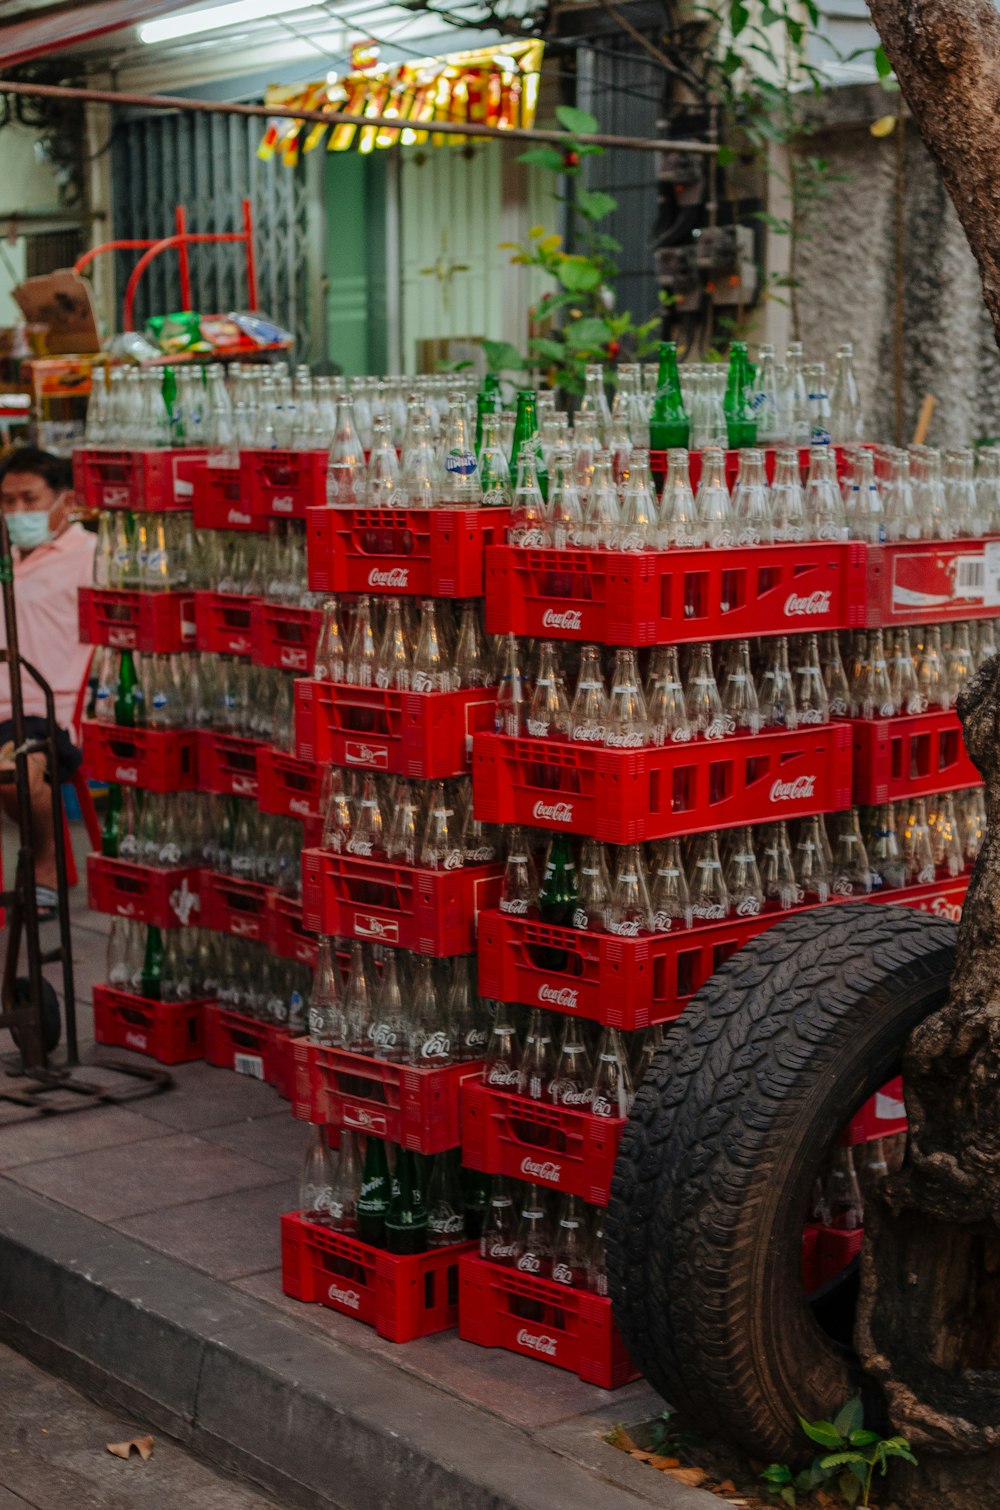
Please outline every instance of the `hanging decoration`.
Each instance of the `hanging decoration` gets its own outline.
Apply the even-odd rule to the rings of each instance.
[[[484,124],[500,130],[530,127],[534,124],[544,43],[533,39],[382,66],[375,43],[362,43],[351,49],[351,72],[341,77],[331,73],[325,82],[288,87],[271,85],[266,92],[265,104],[286,109],[338,112],[400,121],[400,126],[310,122],[281,117],[271,118],[256,154],[264,162],[278,155],[287,166],[295,166],[302,154],[316,148],[328,133],[327,150],[365,153],[395,145],[462,145],[465,139],[428,130],[437,121]]]

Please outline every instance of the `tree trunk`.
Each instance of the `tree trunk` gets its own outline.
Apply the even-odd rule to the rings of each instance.
[[[966,745],[985,782],[987,834],[970,883],[960,929],[956,964],[948,1004],[912,1035],[903,1064],[910,1132],[907,1162],[869,1207],[855,1340],[865,1370],[882,1387],[892,1426],[908,1435],[921,1461],[920,1471],[905,1476],[896,1498],[919,1507],[927,1493],[940,1493],[950,1510],[981,1510],[995,1501],[1000,1468],[1000,656],[982,668],[958,701]],[[1000,18],[992,0],[867,0],[872,16],[922,138],[937,162],[979,266],[985,300],[1000,345]]]
[[[910,1137],[906,1163],[868,1206],[855,1340],[864,1369],[881,1386],[892,1426],[908,1436],[922,1464],[912,1499],[903,1484],[896,1499],[920,1507],[932,1483],[950,1510],[983,1510],[994,1501],[1000,1472],[1000,655],[985,664],[958,700],[967,749],[984,778],[988,829],[969,884],[948,1003],[911,1035],[903,1064]]]
[[[1000,345],[1000,242],[996,233],[1000,200],[1000,114],[996,108],[1000,90],[1000,16],[991,0],[867,0],[868,6],[922,139],[935,158],[979,266],[985,301]]]

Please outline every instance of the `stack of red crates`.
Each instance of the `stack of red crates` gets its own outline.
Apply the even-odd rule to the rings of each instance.
[[[160,514],[191,510],[196,475],[206,454],[196,449],[125,450],[103,449],[74,451],[74,482],[80,502],[92,509]],[[89,644],[142,653],[173,654],[193,650],[195,642],[195,598],[190,591],[122,590],[96,587],[81,590],[79,597],[80,640]],[[194,790],[198,783],[196,736],[193,731],[125,727],[84,720],[83,739],[87,774],[90,778],[162,794]],[[88,901],[92,908],[166,930],[198,921],[201,902],[201,874],[190,866],[162,870],[93,853],[87,860]],[[169,1064],[202,1058],[204,1000],[159,1003],[106,984],[94,988],[94,1020],[96,1041],[143,1053]]]

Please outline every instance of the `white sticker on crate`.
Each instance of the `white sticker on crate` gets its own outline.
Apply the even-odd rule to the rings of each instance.
[[[264,1064],[262,1056],[237,1052],[234,1056],[233,1068],[236,1072],[263,1081],[264,1077]]]

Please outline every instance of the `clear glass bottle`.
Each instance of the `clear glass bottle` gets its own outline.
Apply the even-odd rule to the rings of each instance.
[[[690,886],[691,910],[693,919],[697,922],[725,920],[729,912],[729,900],[718,849],[717,833],[711,832],[699,836],[695,843]]]
[[[548,1015],[536,1007],[532,1009],[528,1023],[521,1060],[518,1093],[536,1101],[547,1099],[548,1088],[555,1074],[556,1064],[556,1054],[549,1026]]]
[[[863,439],[864,424],[860,399],[853,369],[853,347],[851,343],[844,343],[838,349],[830,402],[830,430],[834,444],[860,443]]]
[[[726,479],[725,452],[719,448],[709,448],[702,452],[702,472],[696,496],[696,517],[706,544],[713,549],[728,549],[733,545],[735,536],[733,511]]]
[[[615,661],[610,690],[608,719],[605,743],[610,748],[638,748],[650,743],[649,719],[637,666],[635,651],[630,648],[618,648],[615,652]]]
[[[668,452],[666,478],[660,500],[659,513],[659,549],[704,547],[706,541],[705,523],[699,516],[690,481],[690,461],[688,450],[674,449]]]
[[[661,841],[654,862],[654,875],[651,897],[654,932],[662,933],[692,926],[693,918],[692,904],[681,855],[679,839],[673,838]]]
[[[608,931],[622,937],[635,937],[653,931],[653,913],[640,848],[635,844],[619,846],[616,871],[606,925]]]
[[[521,826],[514,826],[509,830],[507,858],[498,906],[500,911],[523,917],[537,917],[539,888],[537,872]]]
[[[762,837],[762,859],[760,875],[765,905],[770,909],[787,910],[802,900],[795,874],[787,827],[783,820],[765,826]]]
[[[793,866],[795,879],[801,900],[810,905],[824,903],[829,900],[831,891],[831,876],[821,829],[822,820],[816,815],[802,821],[798,838],[793,854]]]
[[[743,826],[732,831],[732,842],[724,873],[725,883],[730,911],[737,917],[757,916],[764,908],[764,894],[762,881],[753,846],[750,828]]]
[[[592,1096],[593,1069],[580,1023],[572,1017],[567,1017],[565,1023],[554,1074],[549,1086],[549,1097],[553,1104],[576,1110],[585,1110],[589,1108]]]
[[[722,701],[727,733],[756,734],[760,728],[760,714],[756,690],[752,676],[749,641],[741,640],[737,644],[723,683]]]
[[[420,693],[453,691],[453,677],[451,659],[439,621],[437,601],[432,597],[421,601],[420,621],[410,674],[410,690]]]
[[[614,548],[629,553],[641,552],[659,547],[659,522],[656,496],[649,477],[649,451],[636,449],[632,452],[629,472],[621,504],[620,521]]]
[[[529,737],[551,739],[568,739],[571,735],[572,721],[570,708],[557,658],[557,645],[551,641],[543,641],[540,649],[538,671],[526,721],[526,731]]]
[[[740,454],[738,473],[731,504],[735,542],[738,547],[749,547],[774,543],[774,529],[771,514],[764,462],[764,452],[751,447]]]
[[[611,883],[603,845],[597,839],[585,838],[582,845],[578,870],[578,894],[572,920],[573,927],[595,931],[606,931],[611,900]]]
[[[800,542],[808,538],[805,501],[805,496],[800,477],[798,452],[790,448],[782,448],[777,451],[774,476],[770,489],[769,501],[774,541],[778,543]]]
[[[569,715],[569,736],[573,741],[604,744],[607,735],[610,710],[602,673],[600,649],[593,645],[583,645],[580,652],[580,663],[575,693]]]
[[[830,704],[823,678],[817,634],[801,637],[796,644],[797,658],[793,684],[798,726],[828,724],[830,717]]]
[[[634,1093],[630,1069],[620,1032],[616,1027],[603,1027],[596,1052],[590,1111],[596,1116],[611,1118],[626,1118],[631,1110]]]
[[[867,851],[860,832],[858,809],[854,807],[839,817],[832,873],[831,889],[835,896],[867,896],[872,890],[872,876]]]
[[[677,646],[659,647],[651,660],[649,678],[650,685],[647,703],[651,742],[658,746],[674,743],[688,743],[693,736],[693,729],[687,713],[685,695],[680,674]]]
[[[503,640],[501,665],[494,721],[494,731],[512,738],[523,735],[527,703],[520,665],[520,654],[517,639],[509,633]]]
[[[758,701],[762,728],[779,727],[793,732],[797,727],[797,710],[793,686],[788,663],[788,641],[786,636],[776,636],[767,641],[767,658],[758,691]]]
[[[306,1154],[299,1185],[299,1213],[305,1219],[324,1226],[331,1226],[331,1205],[335,1178],[334,1161],[327,1140],[325,1125],[310,1124]]]
[[[517,461],[517,477],[512,502],[508,539],[511,544],[524,548],[541,548],[545,545],[547,526],[544,501],[538,475],[538,462],[534,452],[523,447]]]
[[[596,455],[593,474],[584,504],[582,544],[592,549],[615,549],[619,538],[621,513],[617,490],[612,471],[611,456],[607,450],[599,450]]]
[[[719,739],[725,737],[728,730],[727,720],[713,670],[711,645],[706,641],[693,648],[685,698],[685,709],[691,731],[707,739]]]

